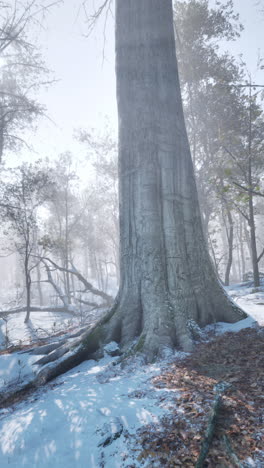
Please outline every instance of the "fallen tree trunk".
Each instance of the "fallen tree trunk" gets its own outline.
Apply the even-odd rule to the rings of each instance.
[[[49,267],[46,262],[42,259],[41,261],[42,261],[45,267],[48,279],[47,280],[48,283],[50,283],[56,292],[58,296],[62,302],[64,307],[67,308],[69,307],[69,303],[67,295],[63,293],[63,292],[60,288],[55,282],[52,277],[51,271],[50,271]]]
[[[81,304],[87,305],[93,308],[94,309],[98,309],[107,308],[109,305],[109,303],[104,303],[100,304],[90,301],[88,301],[80,299],[75,299]]]
[[[85,360],[90,358],[101,357],[103,352],[97,356],[94,355],[99,349],[101,350],[107,335],[106,331],[107,327],[105,327],[112,317],[115,309],[111,309],[99,320],[90,328],[78,333],[74,337],[63,340],[45,349],[42,347],[34,348],[29,351],[32,354],[40,354],[40,352],[47,353],[46,355],[34,364],[39,366],[34,376],[29,382],[20,384],[19,387],[9,386],[4,389],[0,394],[0,407],[5,406],[12,403],[19,398],[19,395],[26,396],[28,393],[73,368]]]
[[[38,306],[31,306],[29,310],[31,311],[29,312],[62,312],[69,313],[75,315],[76,315],[77,311],[70,307],[69,308],[62,306],[55,306],[57,307],[52,306],[48,307]],[[23,307],[0,311],[0,318],[5,317],[9,315],[27,311],[27,307],[23,305]]]
[[[72,268],[66,268],[59,265],[48,257],[43,257],[41,259],[47,270],[47,263],[45,262],[49,262],[56,270],[71,274],[73,275],[84,285],[85,289],[81,291],[83,293],[88,292],[95,295],[100,297],[105,300],[108,305],[112,304],[113,302],[113,297],[110,295],[96,288],[89,282],[87,280],[77,269],[72,263]]]

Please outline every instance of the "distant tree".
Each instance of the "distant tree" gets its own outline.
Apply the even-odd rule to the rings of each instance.
[[[85,146],[87,153],[87,157],[95,172],[95,182],[91,188],[90,192],[89,201],[85,215],[82,219],[83,225],[83,241],[89,250],[91,261],[94,253],[99,258],[99,270],[100,264],[104,264],[105,275],[107,280],[108,267],[114,267],[117,280],[119,280],[119,250],[118,239],[119,227],[118,184],[117,151],[117,144],[112,132],[106,126],[102,135],[98,135],[94,131],[82,130],[79,135],[79,139]],[[98,263],[96,257],[94,263]]]
[[[51,6],[60,2],[60,0],[52,2],[45,1],[41,2],[34,0],[29,1],[27,0],[22,2],[12,1],[13,2],[3,1],[0,5],[0,163],[2,159],[4,151],[9,148],[13,149],[22,144],[28,144],[21,135],[21,130],[30,125],[35,124],[37,117],[44,114],[44,107],[36,101],[35,93],[40,86],[49,82],[47,69],[41,58],[37,47],[29,36],[29,31],[40,27],[39,22],[42,20],[43,16]]]
[[[70,305],[71,301],[71,289],[69,269],[73,258],[74,247],[76,246],[80,224],[79,222],[81,217],[82,211],[77,193],[78,183],[79,178],[74,167],[73,156],[69,151],[60,155],[53,166],[52,171],[54,178],[55,185],[52,198],[49,202],[49,216],[46,223],[46,234],[49,238],[49,242],[52,247],[53,256],[59,259],[61,266],[65,269],[64,276],[64,289]]]
[[[238,16],[234,13],[232,1],[212,6],[208,0],[175,1],[175,19],[177,35],[179,67],[183,93],[184,110],[198,185],[198,189],[201,206],[204,231],[214,260],[216,259],[213,249],[216,238],[212,239],[212,230],[213,236],[219,236],[219,231],[215,229],[217,217],[221,217],[220,225],[224,226],[227,248],[227,253],[222,257],[226,263],[224,281],[228,285],[233,258],[235,221],[240,219],[233,212],[239,208],[237,201],[238,184],[235,190],[227,192],[228,166],[232,165],[232,178],[237,173],[237,184],[240,178],[245,179],[245,170],[247,174],[243,192],[240,197],[245,200],[245,187],[249,187],[249,161],[254,173],[254,184],[258,185],[256,180],[257,160],[261,152],[259,140],[257,149],[256,133],[252,126],[252,119],[260,109],[251,103],[251,118],[249,110],[249,102],[243,86],[246,74],[243,64],[238,64],[234,58],[219,48],[219,40],[236,40],[242,29]],[[251,205],[247,210],[251,217],[250,224],[252,258],[254,258],[256,282],[257,285],[257,261],[254,221],[253,222],[254,211],[252,203],[248,200]],[[248,141],[254,137],[254,144],[250,145]],[[241,163],[244,167],[244,177],[241,173]],[[250,148],[251,157],[245,156]],[[258,126],[262,118],[258,116]],[[250,137],[250,125],[253,132]],[[261,130],[258,137],[261,138]]]
[[[236,65],[233,58],[219,49],[219,42],[223,40],[227,41],[236,39],[239,35],[242,27],[238,20],[238,16],[233,12],[233,2],[229,1],[225,4],[210,6],[208,0],[187,0],[183,2],[175,1],[174,6],[176,37],[180,77],[181,81],[185,116],[197,181],[198,190],[201,206],[203,225],[205,235],[209,249],[212,244],[210,238],[210,221],[215,215],[219,201],[215,187],[210,181],[216,172],[215,157],[219,147],[219,135],[226,137],[236,124],[234,117],[238,109],[237,94],[235,88],[226,88],[225,85],[240,79],[241,75],[240,67]]]
[[[255,218],[257,211],[257,205],[254,201],[259,198],[264,198],[264,194],[261,187],[261,179],[263,175],[264,127],[264,114],[261,106],[257,100],[258,94],[253,84],[249,83],[244,86],[249,89],[249,95],[244,97],[246,104],[244,108],[244,116],[240,120],[241,132],[234,138],[231,134],[228,146],[224,146],[225,155],[222,162],[225,184],[224,190],[232,195],[232,203],[235,208],[246,220],[248,224],[250,235],[250,248],[254,281],[256,287],[260,286],[259,263],[264,254],[264,250],[258,254],[257,245],[257,236]]]
[[[26,297],[26,306],[27,310],[26,314],[25,323],[29,320],[30,315],[31,297],[32,272],[39,261],[35,256],[38,238],[39,219],[38,214],[40,208],[51,195],[53,185],[49,175],[49,171],[43,168],[41,161],[34,164],[23,164],[17,168],[8,170],[8,175],[4,178],[2,173],[2,181],[0,203],[0,211],[6,235],[8,240],[19,254],[22,262],[25,281]]]

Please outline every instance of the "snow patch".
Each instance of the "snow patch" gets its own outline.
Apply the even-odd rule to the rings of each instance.
[[[158,422],[160,417],[168,411],[166,404],[175,393],[157,389],[151,384],[151,378],[159,374],[161,370],[160,364],[154,365],[122,368],[119,364],[113,365],[117,359],[107,356],[97,363],[93,361],[87,361],[56,380],[56,385],[47,385],[48,391],[38,393],[38,399],[20,403],[13,412],[2,413],[0,417],[0,466],[46,468],[50,466],[68,468],[75,466],[97,468],[101,466],[112,468],[129,466],[130,455],[127,446],[127,434],[136,434],[137,429],[146,424]],[[115,367],[115,375],[110,376],[103,385],[98,383],[98,375],[111,373]],[[138,390],[143,391],[139,399]],[[140,466],[134,459],[134,466]]]

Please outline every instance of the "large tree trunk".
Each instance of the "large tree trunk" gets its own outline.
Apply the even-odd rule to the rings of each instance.
[[[188,319],[193,319],[203,326],[218,320],[232,322],[240,319],[244,315],[228,298],[219,284],[211,264],[203,236],[195,180],[183,114],[176,58],[171,0],[116,0],[116,60],[119,125],[120,234],[121,246],[120,256],[121,266],[121,282],[116,312],[113,318],[113,338],[119,339],[124,346],[140,335],[140,347],[151,359],[165,347],[180,345],[186,350],[190,350],[191,342],[187,325]]]
[[[187,322],[192,318],[202,326],[217,321],[234,322],[246,316],[229,298],[220,285],[212,266],[204,240],[193,168],[183,114],[175,50],[172,5],[171,0],[116,0],[116,61],[119,126],[120,250],[120,288],[114,307],[97,330],[93,338],[93,350],[113,339],[119,342],[124,349],[138,338],[137,350],[142,350],[150,361],[165,348],[172,348],[178,344],[188,351],[193,346]],[[87,333],[83,341],[82,352],[91,349]]]

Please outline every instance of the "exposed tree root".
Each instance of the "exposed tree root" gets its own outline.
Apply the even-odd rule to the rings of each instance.
[[[222,405],[222,397],[224,392],[224,388],[222,391],[217,394],[214,403],[211,414],[206,431],[205,436],[202,442],[200,454],[196,464],[194,468],[203,468],[208,454],[210,449],[213,438],[215,434],[216,427],[219,415]],[[235,466],[239,468],[243,468],[243,466],[239,460],[232,447],[229,439],[227,435],[223,435],[223,440],[226,451],[231,461]]]
[[[242,464],[235,453],[231,445],[231,443],[227,435],[224,435],[223,438],[223,442],[224,440],[225,447],[230,459],[235,466],[239,468],[243,468],[243,466]]]
[[[195,468],[203,468],[214,436],[217,422],[221,408],[222,404],[222,396],[224,392],[226,387],[224,385],[217,393],[214,402],[211,414],[209,418],[208,424],[206,430],[204,438],[201,445],[201,449]]]
[[[120,343],[123,354],[123,359],[136,353],[141,353],[146,357],[146,361],[150,362],[162,356],[164,349],[172,349],[176,344],[181,345],[184,351],[190,351],[193,343],[191,333],[188,327],[188,321],[186,316],[186,328],[182,327],[177,330],[177,344],[174,328],[169,326],[169,317],[163,312],[163,322],[159,317],[159,308],[155,308],[155,317],[148,321],[141,310],[135,302],[130,303],[122,301],[122,308],[120,304],[120,297],[117,297],[115,304],[109,311],[90,328],[78,332],[71,336],[54,343],[31,349],[30,353],[42,356],[35,364],[38,368],[32,380],[28,383],[20,385],[19,389],[8,387],[0,395],[0,404],[4,404],[9,401],[19,393],[25,393],[44,384],[78,365],[85,360],[92,358],[100,358],[103,354],[103,345],[111,341]],[[130,321],[135,318],[136,313],[138,317],[137,324],[134,320],[131,327]]]

